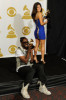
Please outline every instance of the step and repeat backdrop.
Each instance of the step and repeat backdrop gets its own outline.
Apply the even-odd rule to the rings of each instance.
[[[42,6],[43,11],[43,15],[44,15],[47,9],[47,0],[0,0],[0,58],[9,57],[13,57],[15,56],[15,52],[18,46],[20,46],[20,37],[24,37],[23,36],[27,37],[29,41],[30,41],[32,38],[34,42],[33,43],[35,46],[35,40],[34,35],[35,25],[31,17],[32,7],[33,9],[33,4],[36,2],[40,2]],[[38,53],[40,55],[41,46],[39,46]],[[45,34],[46,32],[46,25],[45,27]]]

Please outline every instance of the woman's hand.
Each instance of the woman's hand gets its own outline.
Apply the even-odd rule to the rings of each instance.
[[[44,23],[47,24],[48,22],[47,18],[46,20],[45,18]]]
[[[43,25],[47,24],[48,22],[48,20],[46,18],[43,22],[43,17],[41,12],[39,12],[38,15],[39,21],[40,19],[40,24]]]

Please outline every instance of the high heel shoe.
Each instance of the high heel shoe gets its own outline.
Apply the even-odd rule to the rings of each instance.
[[[41,61],[44,65],[46,63],[43,58],[43,60],[42,60],[41,58]]]
[[[36,58],[36,61],[34,58],[33,63],[39,63],[39,62]]]

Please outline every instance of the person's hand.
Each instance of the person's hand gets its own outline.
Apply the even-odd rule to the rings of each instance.
[[[47,18],[46,20],[45,18],[44,23],[47,24],[48,22]]]
[[[32,45],[30,42],[29,47],[32,48],[33,43]]]
[[[31,48],[29,46],[28,51],[30,54],[31,52]]]
[[[28,52],[31,53],[32,51],[30,43],[28,47]]]

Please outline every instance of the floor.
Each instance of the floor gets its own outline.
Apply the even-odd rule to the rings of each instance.
[[[52,94],[50,96],[44,95],[46,94],[41,93],[37,90],[29,90],[29,95],[30,93],[31,98],[27,100],[66,100],[66,86],[56,86],[58,87],[49,88],[49,90],[50,90]],[[20,93],[13,93],[15,94],[4,95],[0,96],[0,100],[26,100],[28,99],[24,99]]]

